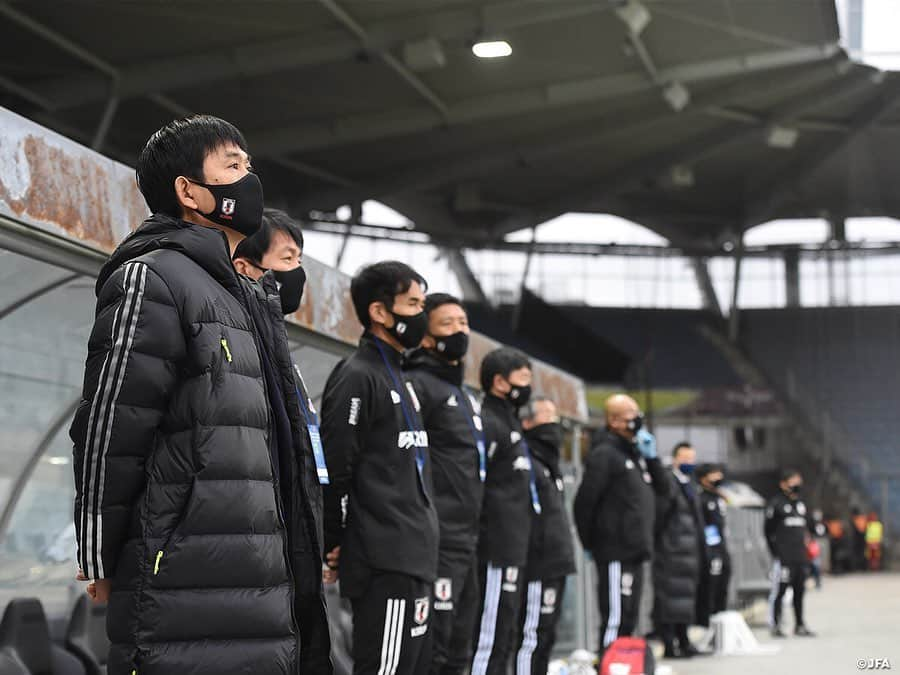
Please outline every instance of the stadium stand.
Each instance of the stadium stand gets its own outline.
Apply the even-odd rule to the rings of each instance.
[[[772,383],[792,400],[805,400],[807,408],[815,408],[825,415],[818,420],[833,427],[833,436],[846,447],[847,456],[857,458],[848,464],[851,472],[862,481],[877,505],[882,506],[887,492],[888,519],[900,522],[900,455],[897,451],[897,439],[900,435],[900,418],[895,414],[898,406],[896,375],[900,369],[900,347],[897,309],[892,307],[855,307],[758,310],[746,310],[742,315],[742,340],[746,352],[763,370]]]

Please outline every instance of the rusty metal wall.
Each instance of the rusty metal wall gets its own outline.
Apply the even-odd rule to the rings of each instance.
[[[136,185],[133,169],[103,156],[71,140],[0,107],[0,213],[29,226],[108,253],[149,213]],[[302,306],[290,320],[326,336],[354,345],[362,332],[353,312],[349,291],[350,277],[304,254],[308,281]],[[541,362],[535,362],[535,389],[557,401],[564,416],[580,420],[588,419],[584,384],[580,379]],[[487,352],[499,344],[484,336],[475,335],[466,380],[477,386],[478,378],[475,366]]]

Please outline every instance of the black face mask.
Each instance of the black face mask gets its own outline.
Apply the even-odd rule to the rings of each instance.
[[[563,429],[560,423],[546,423],[535,427],[525,432],[526,438],[540,441],[558,450],[562,444],[563,440]]]
[[[264,203],[262,185],[257,175],[249,172],[245,177],[233,183],[227,184],[209,184],[189,179],[193,183],[209,190],[215,200],[215,208],[209,213],[197,212],[205,218],[217,224],[234,230],[248,237],[256,233],[261,226]]]
[[[724,481],[724,479],[718,479],[711,482],[711,483],[714,488],[719,488],[723,485]]]
[[[394,326],[385,329],[406,349],[411,349],[419,346],[427,331],[428,321],[427,314],[423,311],[413,315],[401,315],[389,310],[394,320]]]
[[[457,361],[464,357],[467,352],[469,343],[469,335],[463,332],[458,332],[448,336],[437,337],[433,336],[436,346],[434,351],[444,358],[449,361]]]
[[[302,266],[290,271],[273,271],[273,275],[278,283],[279,293],[281,299],[282,313],[286,315],[292,314],[297,311],[300,305],[306,280],[306,273]]]
[[[644,418],[643,414],[639,414],[639,415],[632,419],[628,421],[626,429],[635,434],[643,428],[644,424]]]
[[[511,384],[511,391],[507,394],[507,398],[517,409],[525,405],[529,402],[532,393],[532,389],[530,385],[521,386],[516,386]]]
[[[794,496],[798,496],[802,491],[802,484],[792,485],[788,486],[788,490],[790,494]]]

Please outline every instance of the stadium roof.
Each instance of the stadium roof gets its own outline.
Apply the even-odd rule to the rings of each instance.
[[[150,134],[176,114],[208,111],[233,121],[245,132],[266,187],[268,203],[300,215],[374,197],[402,212],[440,243],[456,246],[485,244],[568,211],[615,213],[650,227],[678,246],[718,246],[745,228],[774,218],[900,214],[900,194],[887,185],[900,155],[900,77],[850,62],[841,49],[833,0],[682,0],[676,3],[646,0],[426,0],[312,0],[303,2],[79,3],[39,2],[0,5],[0,104],[129,163]],[[471,52],[474,41],[505,39],[513,49],[508,58],[479,59]]]

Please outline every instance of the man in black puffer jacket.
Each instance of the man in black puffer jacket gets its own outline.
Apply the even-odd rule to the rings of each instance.
[[[243,237],[258,230],[263,206],[260,180],[250,172],[246,143],[237,128],[215,117],[199,116],[169,123],[149,139],[138,161],[138,183],[154,215],[123,241],[105,265],[97,281],[97,312],[88,347],[83,400],[72,424],[76,486],[75,519],[81,573],[96,601],[109,601],[107,624],[111,643],[109,675],[169,673],[295,673],[297,666],[297,642],[292,599],[294,592],[284,498],[292,486],[278,483],[287,474],[279,464],[283,438],[293,432],[272,406],[272,387],[289,385],[266,378],[266,359],[251,315],[253,300],[231,263],[231,251]],[[311,539],[314,514],[305,502],[306,539]]]
[[[576,572],[571,526],[567,513],[563,477],[560,465],[560,450],[563,440],[563,432],[556,405],[547,397],[535,397],[529,404],[522,420],[526,440],[534,464],[541,509],[541,514],[533,514],[527,566],[525,572],[526,587],[524,591],[520,623],[519,646],[515,661],[515,675],[546,675],[555,639],[567,576]]]
[[[690,658],[699,652],[689,641],[687,628],[696,621],[697,595],[701,572],[706,563],[706,548],[703,533],[703,517],[700,510],[696,484],[691,480],[696,462],[696,451],[685,441],[674,447],[672,470],[667,477],[670,484],[669,494],[657,500],[655,557],[653,561],[654,595],[653,619],[664,643],[666,658]]]
[[[610,397],[606,402],[607,430],[597,434],[585,463],[584,477],[575,498],[574,513],[577,530],[584,548],[593,555],[598,571],[598,597],[602,620],[599,647],[601,654],[618,636],[631,636],[636,628],[643,585],[643,563],[653,556],[653,535],[657,496],[665,497],[669,491],[669,482],[657,455],[655,438],[643,427],[643,417],[637,404],[631,397],[620,394]]]
[[[306,277],[302,266],[303,236],[299,225],[284,212],[266,208],[260,230],[237,245],[233,256],[235,268],[247,279],[255,302],[249,304],[250,314],[259,333],[261,346],[279,375],[272,380],[280,383],[278,396],[285,401],[291,430],[289,442],[279,444],[281,455],[283,498],[290,525],[289,537],[295,583],[294,609],[300,636],[299,672],[329,675],[333,670],[330,658],[330,638],[320,569],[323,557],[321,484],[327,484],[328,478],[318,427],[318,415],[304,383],[299,367],[291,362],[283,315],[295,312],[301,301]]]
[[[408,354],[405,366],[421,402],[423,419],[428,435],[434,487],[434,499],[440,526],[438,576],[434,583],[431,674],[450,675],[463,673],[470,662],[472,634],[478,603],[478,585],[476,547],[486,465],[486,447],[479,404],[473,394],[463,385],[464,367],[463,359],[468,349],[469,326],[465,310],[458,298],[442,293],[427,295],[425,309],[428,319],[428,331],[421,347]]]
[[[83,400],[72,424],[76,486],[75,516],[81,576],[92,581],[88,591],[99,601],[109,601],[107,629],[112,643],[108,668],[109,675],[190,673],[216,675],[236,673],[281,674],[297,672],[297,642],[293,606],[294,585],[288,527],[309,544],[315,514],[303,489],[295,492],[304,523],[297,522],[283,500],[292,489],[291,465],[281,459],[292,434],[289,388],[281,356],[270,357],[261,348],[251,291],[232,267],[231,251],[243,237],[256,231],[262,217],[262,191],[258,178],[250,172],[245,140],[235,127],[217,118],[199,116],[170,123],[151,137],[138,160],[138,182],[153,215],[118,247],[97,278],[98,310],[89,343]],[[281,386],[285,406],[272,408],[273,390]]]

